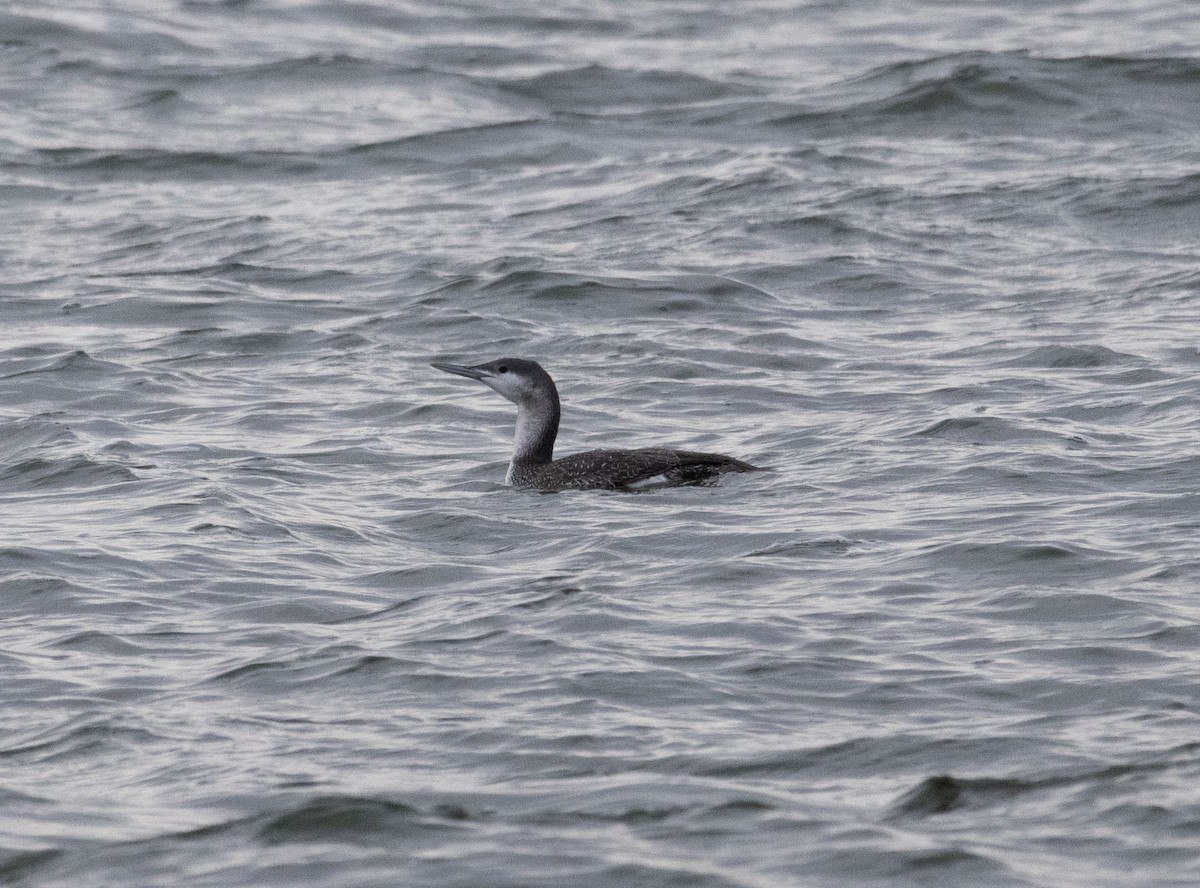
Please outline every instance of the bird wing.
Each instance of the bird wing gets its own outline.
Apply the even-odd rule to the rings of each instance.
[[[619,489],[662,476],[665,483],[672,484],[699,481],[729,471],[753,471],[755,467],[730,457],[718,454],[657,448],[632,450],[595,450],[574,454],[555,461],[544,468],[542,481],[561,489]]]

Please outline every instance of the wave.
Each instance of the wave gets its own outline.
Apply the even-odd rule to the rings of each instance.
[[[830,129],[879,128],[919,135],[995,133],[1008,132],[1039,136],[1062,132],[1119,134],[1123,129],[1143,128],[1148,123],[1161,130],[1164,126],[1195,133],[1200,123],[1200,62],[1186,58],[1092,57],[1038,58],[1024,52],[970,52],[890,64],[834,85],[814,94],[805,108],[767,120],[774,127]]]
[[[115,150],[80,147],[64,147],[48,149],[38,149],[20,158],[9,160],[5,165],[13,169],[35,168],[61,172],[84,173],[106,176],[128,176],[139,179],[168,178],[185,178],[194,180],[215,179],[227,180],[229,176],[238,174],[260,178],[265,175],[289,176],[317,171],[325,165],[320,154],[310,153],[267,151],[244,151],[228,152],[138,148]]]
[[[1021,355],[1005,362],[1004,366],[1014,366],[1053,369],[1085,369],[1118,366],[1141,360],[1133,355],[1119,352],[1099,344],[1075,345],[1055,344],[1032,348]]]
[[[691,73],[650,69],[623,70],[596,64],[573,69],[549,71],[533,77],[499,82],[503,88],[524,97],[535,99],[553,110],[574,113],[621,108],[649,109],[672,105],[703,103],[735,96],[758,95],[760,90],[744,84],[717,81]]]

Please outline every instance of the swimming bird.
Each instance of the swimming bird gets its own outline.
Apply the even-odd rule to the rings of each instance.
[[[759,471],[758,467],[725,455],[660,448],[616,450],[606,449],[592,450],[553,460],[553,451],[561,414],[560,400],[554,381],[544,368],[535,361],[518,358],[501,358],[487,363],[471,366],[433,362],[432,367],[448,373],[480,381],[517,405],[514,451],[505,480],[508,485],[551,491],[566,490],[628,490],[701,484],[713,481],[725,473]]]

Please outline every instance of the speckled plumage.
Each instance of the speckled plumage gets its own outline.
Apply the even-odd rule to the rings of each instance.
[[[758,467],[725,455],[660,448],[624,450],[599,449],[575,454],[554,461],[552,456],[560,415],[560,402],[553,380],[538,363],[524,359],[505,358],[474,366],[434,363],[434,368],[481,381],[518,405],[514,452],[505,482],[515,486],[551,491],[564,490],[628,490],[711,483],[725,473],[759,471]]]
[[[547,490],[586,489],[620,490],[638,486],[676,486],[712,482],[724,473],[756,471],[757,467],[724,455],[657,448],[628,450],[599,449],[578,453],[544,464],[516,463],[510,484]],[[662,475],[661,483],[646,483]]]

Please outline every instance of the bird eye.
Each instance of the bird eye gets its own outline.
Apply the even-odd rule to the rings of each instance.
[[[508,372],[508,368],[507,365],[500,365],[497,369],[499,373],[503,374]]]

